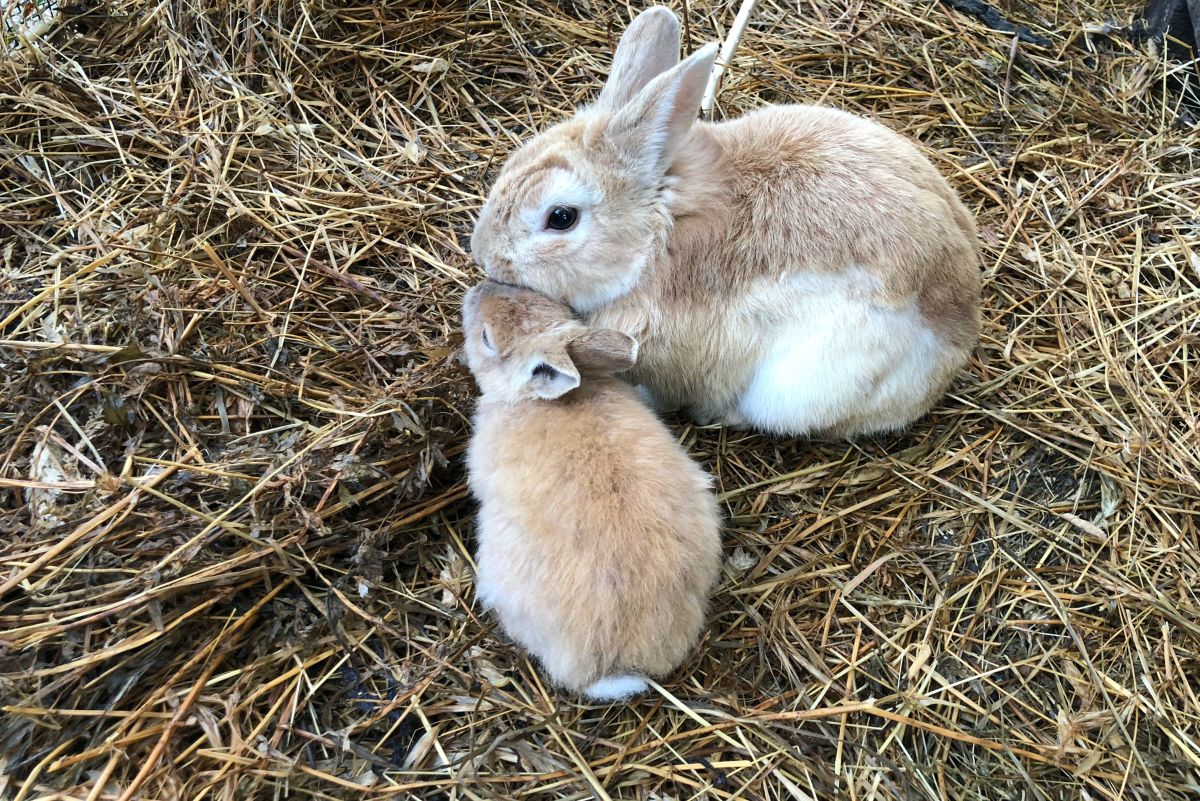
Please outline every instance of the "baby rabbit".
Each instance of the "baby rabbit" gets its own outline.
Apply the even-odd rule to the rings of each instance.
[[[555,684],[598,701],[623,700],[647,689],[646,677],[664,676],[680,664],[696,642],[703,626],[708,594],[718,578],[720,559],[719,511],[706,474],[690,459],[633,388],[612,375],[634,365],[638,344],[624,333],[586,328],[563,305],[533,291],[486,281],[467,292],[463,310],[467,362],[481,390],[468,455],[469,483],[480,504],[478,522],[477,593],[484,605],[493,609],[506,632],[534,655]]]
[[[768,105],[731,122],[697,122],[701,97],[715,57],[715,43],[679,63],[679,19],[664,7],[640,13],[620,40],[608,80],[595,103],[532,139],[507,159],[472,232],[472,253],[491,278],[532,287],[573,306],[590,325],[618,330],[639,340],[642,353],[628,377],[646,388],[661,409],[688,407],[696,419],[784,434],[852,436],[903,428],[926,412],[942,395],[975,346],[980,326],[980,270],[974,221],[943,177],[911,142],[881,125],[834,109],[797,105]]]

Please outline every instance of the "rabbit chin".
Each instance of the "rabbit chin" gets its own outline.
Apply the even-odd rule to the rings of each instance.
[[[620,274],[613,275],[602,282],[594,283],[590,286],[582,286],[573,292],[563,292],[560,299],[569,305],[579,314],[589,314],[629,293],[638,283],[649,260],[649,254],[643,254],[635,263]]]

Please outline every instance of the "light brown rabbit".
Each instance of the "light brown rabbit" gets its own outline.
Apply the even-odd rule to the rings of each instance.
[[[628,378],[643,385],[661,409],[688,407],[696,418],[776,433],[850,436],[903,428],[926,412],[942,395],[976,344],[980,323],[980,272],[974,221],[946,181],[910,141],[879,124],[828,108],[798,105],[767,106],[735,120],[713,124],[697,121],[698,105],[717,50],[712,44],[678,63],[679,23],[666,8],[650,8],[635,19],[620,41],[608,81],[595,104],[528,141],[506,162],[479,216],[472,238],[472,253],[492,278],[533,287],[573,306],[592,325],[616,329],[638,339],[642,352]]]
[[[496,613],[503,628],[536,658],[555,684],[598,701],[624,700],[647,689],[646,678],[666,675],[684,660],[702,631],[708,595],[718,576],[720,560],[720,516],[707,475],[692,461],[631,386],[612,376],[636,363],[636,341],[615,331],[589,329],[574,319],[566,306],[534,292],[488,281],[467,292],[463,311],[467,361],[481,390],[468,455],[469,483],[480,504],[478,521],[477,594]]]

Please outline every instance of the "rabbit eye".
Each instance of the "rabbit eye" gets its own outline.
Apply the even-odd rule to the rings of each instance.
[[[565,206],[555,206],[550,211],[546,223],[546,227],[553,230],[562,231],[568,230],[576,224],[578,217],[578,212],[576,208]]]
[[[493,349],[486,327],[481,331],[481,339],[484,346],[489,349]]]

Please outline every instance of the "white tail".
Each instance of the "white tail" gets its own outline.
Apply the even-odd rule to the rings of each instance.
[[[612,702],[626,700],[647,690],[648,684],[645,678],[631,674],[605,677],[584,688],[583,695],[592,700],[602,702]]]

